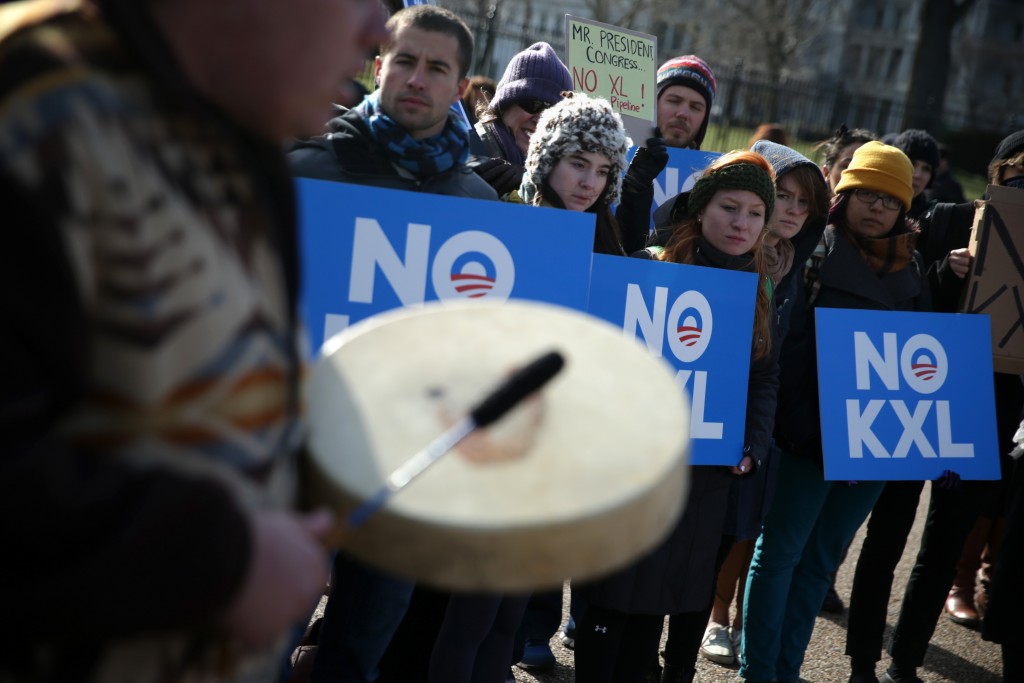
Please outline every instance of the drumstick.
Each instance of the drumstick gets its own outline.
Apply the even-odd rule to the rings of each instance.
[[[391,473],[386,482],[376,493],[352,511],[346,518],[345,525],[350,529],[356,529],[383,506],[392,495],[406,486],[440,458],[475,430],[495,422],[526,397],[539,389],[561,370],[565,362],[564,357],[555,350],[541,356],[517,371],[471,410],[468,415],[445,432]]]

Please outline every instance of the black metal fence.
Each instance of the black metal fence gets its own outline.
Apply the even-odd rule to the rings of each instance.
[[[881,135],[902,130],[905,110],[901,95],[891,88],[880,87],[877,91],[854,90],[850,83],[828,76],[812,79],[774,79],[759,71],[737,65],[725,66],[716,65],[718,92],[711,120],[714,127],[705,148],[726,149],[744,145],[746,132],[765,122],[779,122],[793,139],[815,141],[828,137],[840,124],[872,130]],[[524,26],[503,19],[491,6],[490,14],[456,10],[467,22],[476,36],[477,46],[473,73],[481,73],[498,79],[512,56],[532,43],[542,40],[550,43],[559,54],[564,54],[564,30],[562,25]],[[985,154],[990,155],[1000,137],[1024,125],[1024,112],[1010,112],[982,107],[958,112],[947,105],[938,134],[953,148],[954,157],[971,167],[983,168]],[[718,139],[714,136],[724,136],[730,139]]]

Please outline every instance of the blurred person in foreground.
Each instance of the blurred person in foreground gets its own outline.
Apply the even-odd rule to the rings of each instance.
[[[296,624],[306,619],[326,580],[327,562],[321,544],[333,523],[328,513],[294,513],[295,458],[301,445],[303,356],[297,308],[298,263],[293,187],[280,149],[285,138],[318,130],[340,86],[361,68],[365,49],[384,38],[384,12],[377,0],[295,0],[64,1],[36,0],[0,5],[0,195],[9,239],[0,255],[1,376],[0,541],[7,550],[0,579],[1,680],[276,681],[284,649]]]
[[[468,70],[475,46],[468,26],[450,11],[433,5],[414,5],[396,12],[387,22],[389,36],[375,62],[376,90],[357,105],[328,121],[326,134],[299,142],[287,157],[296,176],[407,191],[496,201],[493,189],[465,165],[470,145],[468,125],[452,109],[469,87]],[[310,679],[315,683],[365,683],[386,675],[385,654],[392,641],[401,646],[400,627],[407,618],[405,633],[420,620],[413,598],[414,588],[437,599],[437,607],[426,612],[440,622],[449,594],[415,586],[413,581],[381,571],[341,551],[333,561],[331,595],[325,607]],[[410,670],[425,670],[427,665],[416,660],[407,646],[396,661]],[[432,626],[414,634],[412,640],[428,648],[437,632]]]

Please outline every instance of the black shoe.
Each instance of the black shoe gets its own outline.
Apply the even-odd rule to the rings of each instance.
[[[693,683],[696,673],[695,669],[685,670],[679,667],[666,663],[660,679],[661,683]]]
[[[849,679],[848,683],[879,683],[879,679],[872,673],[868,674],[852,674]]]
[[[522,658],[518,665],[520,668],[530,670],[548,670],[554,668],[556,664],[556,659],[546,640],[527,640],[525,644]]]
[[[842,614],[845,609],[845,605],[843,601],[836,591],[834,585],[829,587],[820,610],[823,612],[838,614]]]
[[[913,674],[904,674],[893,672],[890,670],[886,670],[880,679],[880,683],[923,683],[922,679]]]

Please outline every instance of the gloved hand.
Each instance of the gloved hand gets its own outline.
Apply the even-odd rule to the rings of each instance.
[[[523,166],[515,165],[501,158],[491,158],[473,167],[474,172],[493,187],[500,197],[520,188],[525,169]]]
[[[638,192],[650,189],[652,181],[663,171],[669,160],[669,154],[659,129],[655,129],[655,136],[648,139],[643,147],[638,148],[629,166],[623,181],[623,186],[626,191]]]
[[[941,476],[935,480],[935,483],[940,489],[948,491],[956,491],[960,489],[961,485],[961,478],[957,473],[948,469],[943,472]]]

